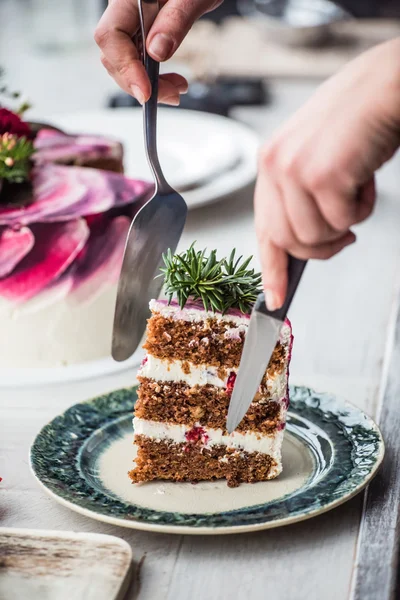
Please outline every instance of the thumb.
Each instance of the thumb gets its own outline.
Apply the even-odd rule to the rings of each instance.
[[[287,272],[288,266],[288,256],[286,252],[276,246],[268,239],[263,239],[260,246],[262,270],[262,278],[267,308],[272,311],[276,310],[282,306],[286,296],[288,281],[288,276]]]
[[[205,13],[217,7],[221,2],[214,0],[168,0],[160,11],[149,33],[147,41],[147,49],[150,55],[156,60],[160,62],[167,60],[172,56],[180,45],[195,21]]]

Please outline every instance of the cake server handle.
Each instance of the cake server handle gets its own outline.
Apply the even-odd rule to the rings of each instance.
[[[158,0],[138,0],[139,15],[140,17],[142,50],[142,60],[151,84],[151,95],[148,101],[144,105],[143,109],[144,117],[144,133],[147,158],[155,179],[157,191],[163,194],[167,194],[172,191],[163,174],[158,157],[157,144],[157,118],[158,96],[159,68],[159,63],[152,58],[147,52],[146,47],[146,42],[148,34],[159,12],[159,4]]]

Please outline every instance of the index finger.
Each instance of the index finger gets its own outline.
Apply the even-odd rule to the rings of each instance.
[[[259,240],[260,256],[262,267],[262,280],[267,308],[272,311],[276,310],[282,306],[285,300],[288,282],[288,256],[286,251],[274,245],[272,241],[267,238]]]
[[[150,98],[151,91],[151,85],[143,65],[139,57],[137,49],[132,41],[132,37],[138,30],[140,23],[137,3],[133,0],[126,0],[122,2],[114,0],[108,6],[97,26],[94,37],[97,44],[103,52],[102,61],[107,70],[117,81],[117,82],[127,93],[132,94],[142,103]],[[138,89],[142,96],[138,97]]]

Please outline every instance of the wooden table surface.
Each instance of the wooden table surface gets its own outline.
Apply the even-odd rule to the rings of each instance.
[[[99,532],[117,535],[131,544],[137,565],[136,578],[128,595],[129,600],[187,600],[242,599],[263,600],[274,597],[280,600],[346,600],[349,596],[361,513],[362,495],[329,513],[294,526],[252,534],[214,537],[197,537],[154,534],[109,526],[76,514],[54,502],[39,488],[29,470],[28,452],[35,435],[44,424],[72,404],[100,393],[134,383],[136,373],[128,371],[116,375],[68,384],[26,389],[0,389],[0,500],[0,522],[2,526]],[[392,306],[400,280],[400,207],[399,188],[400,157],[396,156],[378,175],[379,199],[375,214],[368,222],[356,228],[358,242],[327,263],[313,262],[308,266],[290,313],[295,335],[291,381],[338,394],[360,406],[372,416],[376,413],[383,360]],[[234,245],[243,254],[257,253],[252,214],[252,189],[218,204],[190,213],[181,244],[182,249],[196,239],[199,247],[216,247],[222,255],[228,253]],[[97,55],[92,52],[78,61],[83,71],[93,69],[94,74],[90,84],[81,80],[79,91],[71,85],[79,79],[79,68],[74,79],[73,57],[69,57],[68,78],[69,98],[65,83],[65,70],[55,68],[54,62],[26,56],[23,72],[31,98],[37,93],[37,112],[54,111],[54,86],[48,98],[42,90],[50,75],[54,75],[53,84],[61,86],[59,111],[102,106],[106,86],[97,63]],[[274,105],[266,108],[237,109],[236,116],[252,125],[265,139],[313,90],[316,84],[277,82],[274,87]],[[22,75],[13,71],[11,80],[18,83]],[[7,55],[12,68],[16,57]]]

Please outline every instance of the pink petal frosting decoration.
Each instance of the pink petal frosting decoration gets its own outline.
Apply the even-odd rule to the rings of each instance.
[[[61,276],[41,290],[37,295],[24,302],[23,307],[24,314],[34,313],[38,310],[41,310],[52,305],[57,302],[64,300],[73,288],[75,264],[72,263]]]
[[[76,167],[48,164],[36,167],[33,171],[33,200],[31,204],[23,207],[0,206],[0,225],[23,225],[35,222],[57,222],[106,211],[112,208],[133,203],[147,197],[153,186],[145,181],[128,179],[122,174],[83,167]]]
[[[17,265],[31,250],[35,242],[34,236],[31,230],[27,227],[22,227],[19,229],[6,229],[0,232],[0,278],[4,277],[13,271]]]
[[[151,184],[142,181],[129,179],[118,173],[107,171],[102,171],[95,169],[75,167],[68,169],[73,172],[79,185],[83,184],[86,190],[86,194],[75,204],[62,211],[53,212],[53,214],[46,217],[44,220],[49,221],[55,221],[91,215],[105,212],[113,208],[120,207],[129,204],[135,204],[142,200],[143,196],[152,188]]]
[[[36,136],[34,144],[36,151],[33,158],[36,164],[58,162],[67,163],[71,161],[75,164],[79,164],[79,160],[84,160],[108,157],[122,157],[122,147],[120,142],[98,135],[70,135],[57,131],[46,129],[41,129]]]
[[[33,195],[32,202],[25,206],[15,208],[9,205],[0,206],[0,224],[13,225],[45,221],[46,216],[51,215],[55,212],[64,210],[68,207],[77,203],[86,194],[87,190],[83,184],[73,180],[69,172],[73,168],[53,165],[47,165],[33,169],[32,173]]]
[[[35,141],[35,147],[41,147],[42,145],[46,145],[48,141],[53,139],[56,138],[61,135],[65,135],[54,129],[44,128],[39,130],[36,136]]]
[[[82,257],[76,261],[77,268],[74,274],[73,299],[76,301],[86,301],[92,298],[102,291],[104,287],[117,282],[119,277],[127,235],[131,222],[129,218],[125,216],[120,216],[113,219],[107,228],[98,228],[92,232]]]
[[[19,264],[12,274],[0,281],[0,296],[12,302],[24,302],[37,294],[62,274],[73,261],[85,244],[89,235],[89,229],[83,218],[65,223],[54,224],[50,226],[43,224],[36,225],[32,228],[35,239],[35,244],[31,251]]]

